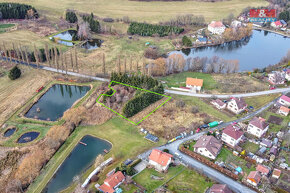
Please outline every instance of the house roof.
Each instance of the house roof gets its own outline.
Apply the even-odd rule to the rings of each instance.
[[[276,155],[278,150],[277,146],[273,146],[272,148],[271,146],[270,153],[271,153],[275,155]]]
[[[280,177],[281,173],[281,170],[275,168],[273,171],[273,172],[272,176],[273,175]]]
[[[254,182],[258,184],[260,182],[261,178],[261,176],[258,171],[251,171],[248,176],[247,179],[254,180]]]
[[[186,85],[199,86],[201,86],[202,88],[203,84],[203,79],[191,78],[187,77],[186,81]]]
[[[232,193],[232,192],[226,184],[215,184],[210,188],[209,193]]]
[[[245,133],[238,128],[233,126],[234,125],[230,125],[226,127],[223,131],[223,133],[224,133],[233,138],[236,140],[240,138],[240,137]]]
[[[279,110],[285,112],[285,113],[289,113],[290,109],[284,106],[281,106]]]
[[[199,38],[197,39],[201,42],[206,42],[207,40],[207,38]]]
[[[233,99],[236,103],[239,109],[242,109],[247,106],[247,105],[243,98],[234,98],[236,97],[232,98],[232,101]]]
[[[280,23],[284,25],[287,24],[284,20],[280,20]]]
[[[265,145],[267,147],[271,147],[272,145],[272,141],[268,139],[263,138],[260,144],[263,145]]]
[[[274,23],[276,26],[281,25],[283,24],[278,20],[279,21],[274,22]]]
[[[151,160],[163,166],[166,166],[169,160],[169,159],[173,157],[172,155],[157,149],[153,149],[150,155],[149,156],[149,160]]]
[[[284,100],[290,103],[290,98],[288,96],[284,95],[279,98],[283,100]]]
[[[105,184],[103,184],[97,189],[100,189],[102,192],[107,193],[114,193],[114,189],[109,186]]]
[[[216,157],[218,154],[222,146],[222,145],[215,137],[211,136],[203,136],[200,138],[199,139],[194,146],[194,148],[205,148],[212,154]]]
[[[267,167],[260,164],[258,164],[256,168],[256,170],[262,173],[262,174],[266,174],[267,175],[270,171]]]
[[[215,28],[225,27],[223,23],[220,21],[212,21],[209,25],[210,27]]]
[[[266,129],[269,125],[265,120],[265,119],[260,118],[256,117],[255,117],[248,123],[262,130]]]
[[[226,105],[225,104],[225,103],[219,99],[215,99],[217,100],[213,100],[212,103],[216,103],[217,104],[220,106]]]
[[[121,171],[119,171],[114,174],[108,177],[104,182],[105,183],[106,183],[112,188],[113,188],[125,179],[125,177]]]

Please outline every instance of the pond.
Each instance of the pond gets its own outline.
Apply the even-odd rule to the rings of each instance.
[[[83,43],[81,47],[87,50],[91,50],[99,48],[103,42],[102,40],[98,39],[94,39],[86,41],[84,44]]]
[[[38,137],[40,133],[38,132],[28,132],[24,134],[17,140],[17,143],[25,143],[30,142],[37,138]]]
[[[38,119],[41,120],[55,121],[59,118],[63,116],[63,113],[73,105],[77,100],[81,98],[90,90],[90,86],[79,86],[71,85],[55,84],[37,101],[25,115],[25,117]]]
[[[57,38],[62,40],[71,41],[73,40],[73,37],[77,35],[77,31],[75,30],[69,30],[62,32],[53,36],[55,38]]]
[[[253,30],[252,36],[239,41],[234,41],[220,45],[210,47],[192,48],[188,53],[180,51],[174,51],[169,53],[182,53],[185,58],[190,57],[206,57],[210,58],[214,56],[218,56],[221,58],[229,60],[238,60],[240,65],[240,71],[250,71],[256,68],[262,68],[266,67],[271,64],[275,64],[279,62],[281,58],[285,56],[287,52],[290,48],[290,38],[285,37],[277,34],[265,31],[257,30]]]
[[[76,146],[70,154],[61,165],[56,172],[54,176],[47,185],[43,192],[48,193],[56,193],[66,188],[73,182],[73,178],[78,175],[85,171],[94,161],[97,155],[104,153],[104,149],[109,150],[111,149],[111,144],[104,140],[90,136],[86,136],[81,139],[81,143],[82,142],[88,145],[79,144],[76,145]]]
[[[14,133],[16,130],[15,126],[14,128],[10,128],[5,131],[4,136],[5,137],[10,137],[13,133],[14,135]]]

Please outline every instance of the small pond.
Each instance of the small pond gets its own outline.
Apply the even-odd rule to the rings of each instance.
[[[40,133],[38,132],[28,132],[24,134],[17,140],[17,143],[25,143],[30,142],[37,138],[38,137]]]
[[[102,40],[98,39],[91,39],[93,40],[89,40],[84,43],[83,43],[81,47],[87,50],[91,50],[99,48],[103,42]]]
[[[81,142],[87,144],[86,146],[82,144],[78,143],[74,149],[61,165],[56,172],[54,176],[47,185],[43,192],[48,193],[56,193],[68,187],[72,183],[75,176],[79,175],[87,169],[94,161],[97,155],[104,153],[104,149],[111,150],[111,144],[104,140],[90,136],[86,136],[81,139]]]
[[[14,128],[10,128],[5,131],[4,136],[5,137],[10,137],[13,133],[14,135],[14,133],[16,130],[15,126]]]
[[[65,31],[53,36],[54,38],[58,38],[62,40],[71,41],[73,40],[73,36],[76,36],[77,35],[77,31],[75,30],[68,30],[66,31]]]
[[[90,90],[90,86],[79,86],[71,85],[55,84],[37,101],[25,115],[25,117],[32,118],[34,118],[42,120],[55,121],[59,118],[63,116],[63,113],[73,105],[77,100],[81,98]]]

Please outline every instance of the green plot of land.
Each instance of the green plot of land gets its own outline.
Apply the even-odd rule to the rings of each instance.
[[[288,116],[286,116],[286,117],[272,112],[268,111],[266,111],[264,116],[263,116],[267,121],[271,115],[277,117],[282,118],[283,120],[281,124],[282,125],[279,125],[271,123],[269,125],[269,131],[272,132],[276,133],[283,129],[287,127],[289,122],[290,122],[290,117]]]
[[[247,106],[252,106],[256,109],[258,109],[272,101],[280,96],[280,94],[272,94],[268,95],[264,95],[252,97],[248,97],[244,98],[246,103],[249,105]]]
[[[258,151],[259,147],[259,145],[248,141],[242,145],[242,148],[248,152],[250,152],[254,153]]]
[[[217,82],[212,78],[211,74],[202,73],[198,72],[181,72],[183,73],[174,74],[164,77],[160,77],[159,79],[166,82],[166,84],[169,88],[171,87],[175,87],[186,86],[186,79],[187,77],[194,78],[203,79],[203,88],[206,90],[211,90],[217,88]]]

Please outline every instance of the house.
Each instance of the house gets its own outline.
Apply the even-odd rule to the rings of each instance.
[[[257,171],[251,171],[247,177],[247,182],[254,186],[258,186],[259,183],[261,179],[261,176],[259,172]]]
[[[226,28],[222,22],[220,21],[213,21],[208,25],[208,29],[211,33],[221,35],[223,32],[224,34],[224,32]]]
[[[191,89],[196,91],[200,91],[203,85],[203,79],[191,78],[188,77],[186,80],[186,86],[187,88],[191,88]]]
[[[261,146],[265,146],[266,148],[270,148],[272,145],[272,141],[268,139],[262,139],[262,141],[260,143]]]
[[[276,85],[280,85],[285,83],[285,72],[274,71],[274,72],[268,74],[268,80],[271,84]]]
[[[288,96],[284,95],[282,95],[278,101],[278,103],[286,107],[289,107],[290,105],[290,98]]]
[[[266,120],[260,117],[258,118],[259,117],[254,117],[249,123],[248,127],[247,128],[247,132],[259,138],[266,133],[269,128],[269,124],[265,121]]]
[[[280,22],[282,25],[282,27],[286,27],[287,26],[287,22],[283,21],[285,20],[280,20]]]
[[[236,28],[237,28],[242,26],[242,22],[235,20],[231,22],[231,27]]]
[[[290,69],[288,69],[284,72],[287,73],[285,75],[285,79],[288,81],[290,81]]]
[[[240,98],[236,98],[234,97],[228,102],[227,109],[236,114],[239,114],[244,111],[247,107],[247,105],[245,101],[243,100],[245,99]]]
[[[278,147],[277,146],[273,146],[272,148],[271,146],[270,153],[271,154],[272,154],[276,156],[278,152]]]
[[[290,111],[288,107],[282,106],[281,106],[278,111],[277,113],[283,115],[284,116],[288,116],[289,112]]]
[[[256,170],[260,172],[261,174],[266,176],[270,173],[270,169],[267,167],[263,165],[259,164],[258,164],[256,168]]]
[[[209,189],[208,193],[232,193],[232,192],[226,184],[215,184]]]
[[[233,147],[235,147],[241,140],[244,133],[237,127],[232,125],[227,126],[223,131],[222,134],[222,141]]]
[[[219,99],[218,99],[211,101],[211,105],[212,103],[217,109],[221,109],[220,110],[225,108],[226,107],[226,103],[225,103]]]
[[[162,172],[167,170],[169,166],[172,161],[172,157],[174,157],[170,154],[157,149],[153,149],[150,155],[149,156],[149,164],[153,166],[158,171]]]
[[[275,168],[273,171],[272,176],[274,178],[279,179],[279,178],[281,174],[281,170]]]
[[[273,28],[279,28],[283,26],[283,25],[279,19],[278,21],[272,22],[271,25]]]
[[[125,180],[125,177],[121,171],[119,171],[110,176],[106,179],[105,178],[104,184],[98,187],[98,190],[105,193],[112,193],[116,192],[116,190],[120,184],[121,185]]]
[[[194,147],[194,151],[198,153],[211,159],[216,159],[216,158],[220,151],[222,147],[222,145],[215,137],[211,136],[202,136],[196,143],[193,147]]]
[[[204,38],[199,38],[195,41],[198,43],[202,44],[206,44],[207,42],[207,38],[202,37]]]

